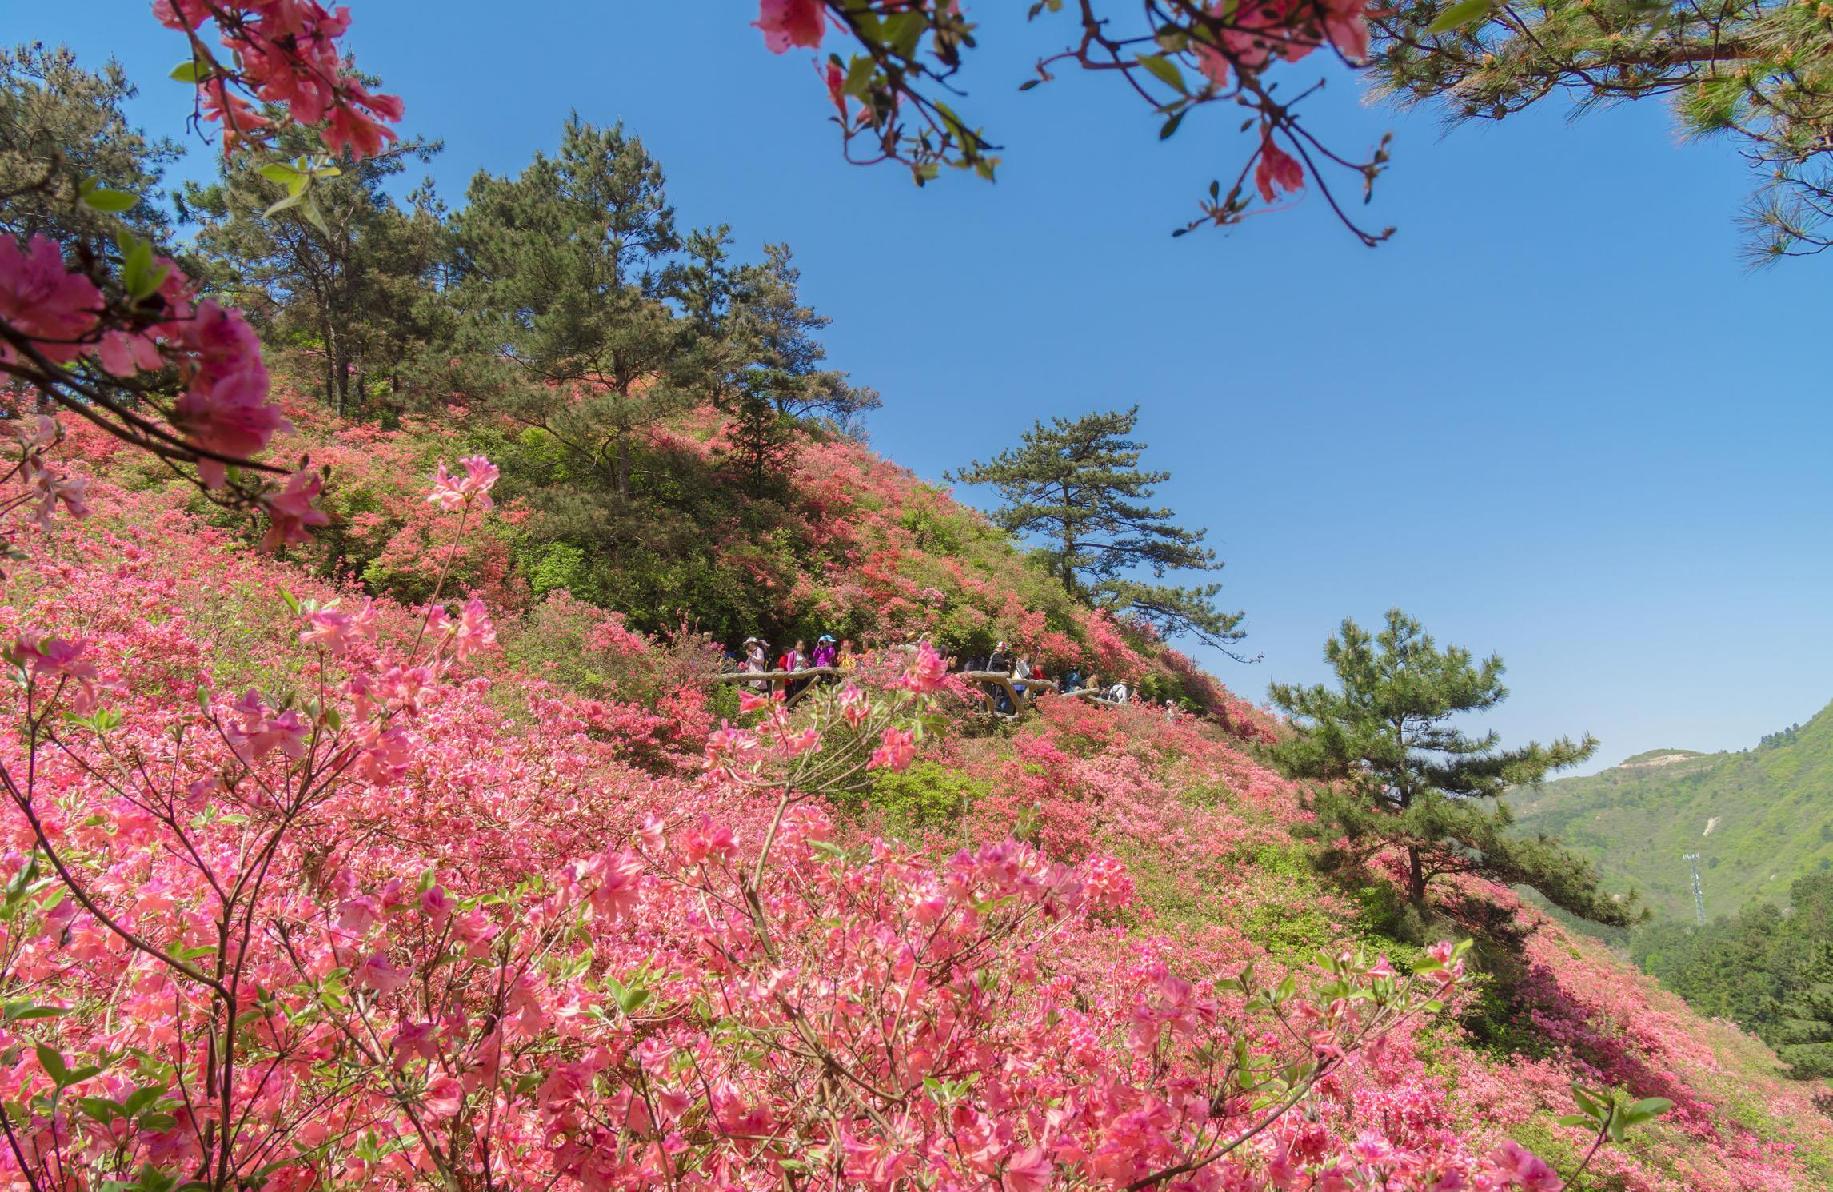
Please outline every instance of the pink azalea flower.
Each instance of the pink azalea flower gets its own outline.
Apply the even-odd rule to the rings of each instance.
[[[945,661],[929,643],[925,642],[919,646],[916,660],[904,676],[903,685],[912,692],[923,693],[933,691],[940,687],[947,673]]]
[[[94,711],[97,697],[98,670],[93,662],[84,657],[88,648],[87,643],[53,636],[27,636],[19,637],[10,653],[11,660],[24,667],[36,678],[49,678],[73,684],[73,689],[66,692],[72,710],[81,716]]]
[[[113,330],[104,335],[97,349],[97,358],[107,372],[117,377],[131,377],[140,372],[157,370],[164,364],[157,343],[147,334]]]
[[[1323,0],[1325,33],[1336,49],[1353,62],[1360,62],[1368,56],[1369,32],[1366,18],[1367,8],[1365,0]]]
[[[425,500],[448,511],[455,511],[470,503],[475,503],[480,511],[488,511],[494,506],[489,494],[499,476],[499,469],[482,455],[461,458],[459,462],[466,473],[461,477],[449,473],[443,461],[438,463],[431,492]]]
[[[1002,1192],[1044,1192],[1054,1183],[1054,1169],[1043,1147],[1033,1146],[1014,1153],[1008,1161],[1001,1177]]]
[[[451,914],[453,903],[441,886],[433,885],[421,893],[419,903],[421,911],[437,923],[442,923]]]
[[[1491,1156],[1492,1163],[1516,1185],[1528,1192],[1559,1192],[1563,1181],[1549,1165],[1512,1139],[1507,1139]]]
[[[759,18],[753,25],[763,31],[767,47],[774,53],[782,53],[794,46],[814,48],[821,44],[826,24],[826,10],[821,0],[761,0]]]
[[[361,895],[345,901],[339,908],[338,929],[353,936],[364,936],[381,918],[381,912],[373,897]]]
[[[375,617],[373,602],[365,601],[363,608],[354,614],[341,611],[334,602],[318,608],[308,608],[303,617],[308,627],[300,632],[300,644],[323,647],[334,654],[343,654],[354,642],[368,639]]]
[[[633,911],[641,896],[643,885],[643,862],[635,853],[624,850],[604,856],[597,868],[598,883],[588,897],[594,914],[613,921],[621,918]]]
[[[464,1094],[463,1086],[456,1080],[450,1077],[439,1077],[428,1086],[425,1097],[426,1108],[435,1114],[448,1117],[455,1115],[463,1104]]]
[[[212,300],[203,301],[191,317],[179,323],[181,346],[187,358],[188,386],[174,406],[173,421],[193,447],[235,460],[248,459],[258,453],[275,433],[291,428],[277,407],[267,403],[269,380],[256,336],[238,312],[225,309]],[[227,477],[224,460],[203,458],[198,465],[200,477],[208,487],[220,487]]]
[[[302,469],[289,476],[284,486],[263,495],[261,502],[270,522],[261,542],[262,549],[272,551],[284,545],[309,542],[311,529],[329,524],[329,516],[315,504],[322,492],[323,476],[316,470]]]
[[[385,996],[398,990],[407,984],[413,974],[398,966],[383,952],[370,953],[358,966],[352,974],[355,985],[375,991],[378,995]]]
[[[403,1065],[407,1059],[417,1057],[431,1061],[438,1057],[437,1024],[430,1022],[405,1022],[398,1027],[392,1041],[394,1060],[397,1067]]]
[[[55,418],[49,415],[41,414],[35,416],[19,418],[8,423],[8,432],[27,452],[37,452],[56,443],[60,435],[60,428]]]
[[[103,305],[100,292],[87,277],[66,269],[61,248],[47,236],[35,235],[24,252],[11,236],[0,236],[0,316],[17,330],[37,341],[36,348],[51,361],[62,363],[76,359],[83,352],[77,342],[95,327]],[[11,348],[5,350],[5,358],[11,358]]]
[[[887,727],[882,734],[880,747],[871,754],[867,768],[886,768],[900,772],[909,766],[915,755],[914,733],[910,730]]]
[[[1261,151],[1255,170],[1255,183],[1264,201],[1273,202],[1280,191],[1293,193],[1303,189],[1304,177],[1303,169],[1299,161],[1279,147],[1272,138],[1270,130],[1263,130]]]
[[[43,529],[49,529],[59,503],[74,518],[80,519],[88,515],[87,495],[88,477],[49,467],[40,467],[32,481],[39,494],[39,503],[33,519]]]

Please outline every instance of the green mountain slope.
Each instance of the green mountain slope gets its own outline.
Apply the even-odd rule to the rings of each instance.
[[[1794,878],[1833,867],[1833,704],[1804,725],[1772,736],[1756,748],[1735,753],[1703,754],[1679,749],[1643,753],[1599,774],[1565,779],[1512,793],[1508,800],[1523,830],[1558,836],[1596,860],[1613,882],[1635,885],[1657,914],[1691,919],[1693,912],[1689,867],[1683,855],[1698,852],[1708,917],[1731,913],[1753,900],[1783,902]]]

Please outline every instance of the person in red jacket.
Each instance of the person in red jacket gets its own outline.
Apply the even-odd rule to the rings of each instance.
[[[797,639],[792,649],[784,652],[779,658],[777,667],[779,671],[791,672],[806,669],[811,665],[805,640]],[[787,682],[786,693],[788,697],[795,698],[808,683],[809,679],[801,679]]]

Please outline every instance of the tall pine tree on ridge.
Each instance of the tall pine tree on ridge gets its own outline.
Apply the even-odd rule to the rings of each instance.
[[[1187,633],[1243,662],[1231,647],[1244,637],[1241,612],[1226,612],[1215,605],[1220,583],[1181,586],[1140,579],[1142,569],[1159,581],[1170,571],[1218,571],[1223,565],[1203,542],[1206,532],[1175,525],[1172,510],[1148,503],[1157,486],[1170,478],[1169,472],[1140,470],[1139,463],[1146,445],[1132,439],[1140,407],[1036,423],[1016,447],[948,474],[951,482],[994,486],[1007,503],[991,516],[1004,530],[1049,541],[1043,552],[1048,569],[1077,597],[1148,624],[1166,635]]]

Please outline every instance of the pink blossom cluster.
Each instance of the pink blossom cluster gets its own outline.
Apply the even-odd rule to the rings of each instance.
[[[108,376],[122,379],[171,369],[181,390],[169,413],[177,444],[193,456],[199,479],[211,490],[224,487],[228,467],[258,454],[289,423],[269,394],[269,380],[256,336],[241,315],[209,299],[197,300],[189,282],[169,259],[155,259],[151,267],[163,274],[157,292],[157,312],[113,310],[91,277],[66,265],[61,248],[40,234],[23,247],[12,237],[0,236],[0,319],[28,341],[25,345],[0,344],[0,362],[41,367],[90,362]],[[269,546],[298,541],[327,519],[315,506],[322,479],[303,469],[261,497],[271,521]],[[38,512],[41,522],[59,502],[81,515],[81,487],[74,480],[57,489],[59,472],[40,466],[34,475],[48,487]],[[31,432],[33,443],[43,432],[41,422]]]
[[[48,529],[59,508],[79,519],[88,513],[87,497],[88,477],[66,465],[55,463],[48,458],[48,452],[61,438],[60,428],[53,416],[41,415],[17,418],[8,428],[17,446],[18,455],[6,477],[18,495],[0,503],[0,517],[16,503],[33,507],[32,522],[42,530]]]
[[[201,69],[197,83],[204,116],[222,125],[225,153],[245,142],[262,140],[271,125],[243,96],[281,107],[297,124],[319,127],[322,141],[330,153],[375,156],[395,134],[385,125],[401,120],[404,108],[399,97],[372,92],[342,54],[337,43],[350,27],[348,8],[329,9],[315,0],[154,0],[153,13],[164,26],[184,32],[191,39],[194,57]],[[222,54],[201,40],[205,24],[214,25]]]

